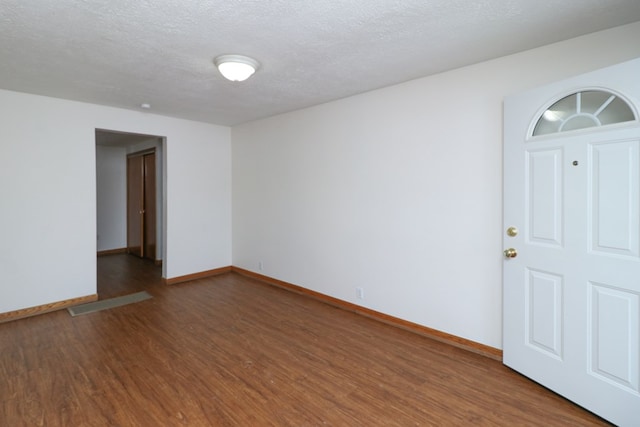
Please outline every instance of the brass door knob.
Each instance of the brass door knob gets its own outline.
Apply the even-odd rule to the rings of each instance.
[[[515,258],[517,255],[517,250],[514,248],[509,248],[504,251],[504,253],[505,257],[510,258]]]

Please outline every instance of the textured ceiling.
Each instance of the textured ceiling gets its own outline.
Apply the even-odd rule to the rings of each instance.
[[[138,110],[141,103],[151,103],[153,113],[225,125],[232,125],[344,97],[596,31],[640,20],[640,0],[254,0],[0,0],[0,88]],[[251,55],[263,64],[258,72],[244,84],[224,81],[212,64],[213,57],[227,53]]]

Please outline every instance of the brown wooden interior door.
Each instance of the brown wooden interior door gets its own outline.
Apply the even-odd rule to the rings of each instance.
[[[156,169],[155,165],[156,159],[155,153],[151,153],[143,156],[144,175],[144,208],[143,227],[144,231],[143,238],[143,252],[142,256],[152,260],[156,260]]]
[[[144,210],[143,201],[144,188],[143,185],[144,172],[143,167],[144,165],[142,156],[133,156],[127,158],[127,249],[128,253],[143,257],[143,214]]]

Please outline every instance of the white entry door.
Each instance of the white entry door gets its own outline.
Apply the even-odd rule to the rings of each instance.
[[[620,426],[640,426],[640,127],[638,112],[640,104],[640,60],[634,60],[506,98],[504,106],[504,222],[503,347],[505,364],[602,417]]]

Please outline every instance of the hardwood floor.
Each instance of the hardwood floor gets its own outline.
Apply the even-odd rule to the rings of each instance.
[[[156,289],[164,286],[161,277],[161,267],[155,265],[152,260],[140,258],[136,256],[124,254],[118,254],[98,257],[97,270],[97,289],[99,300],[106,299],[141,291]]]
[[[171,286],[160,285],[159,274],[125,255],[99,258],[102,286],[115,279],[125,281],[131,276],[131,291],[146,289],[155,298],[130,305],[73,318],[65,310],[0,325],[0,426],[356,426],[473,425],[588,426],[607,425],[604,421],[506,368],[501,363],[313,300],[233,273]],[[149,276],[149,284],[140,278]]]

